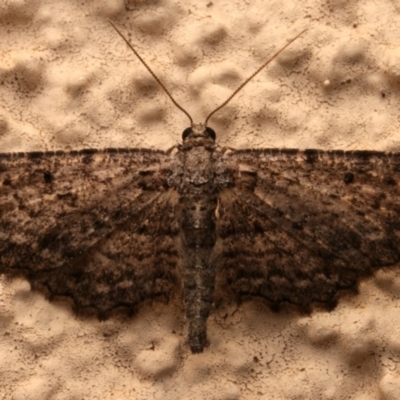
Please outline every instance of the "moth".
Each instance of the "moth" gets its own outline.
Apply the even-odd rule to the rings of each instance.
[[[33,289],[43,289],[51,296],[67,296],[73,299],[77,310],[91,308],[96,310],[100,318],[106,318],[111,311],[121,307],[134,311],[144,302],[155,298],[168,299],[178,294],[182,296],[188,325],[188,343],[192,353],[201,353],[207,345],[206,323],[217,295],[232,296],[239,301],[247,297],[262,297],[274,310],[283,304],[293,304],[301,311],[310,311],[315,304],[332,310],[342,292],[356,289],[360,279],[372,276],[377,269],[392,266],[400,260],[400,154],[368,151],[334,151],[283,149],[221,149],[216,146],[216,133],[206,125],[211,116],[220,109],[255,75],[303,33],[299,34],[262,66],[201,124],[194,124],[189,114],[176,102],[136,51],[112,24],[178,108],[190,118],[191,126],[183,131],[181,144],[167,152],[142,149],[114,149],[0,154],[0,273],[27,277]]]

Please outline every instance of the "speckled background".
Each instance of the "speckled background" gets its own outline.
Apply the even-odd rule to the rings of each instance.
[[[270,55],[304,28],[310,30],[253,80],[210,124],[217,132],[218,144],[237,148],[258,147],[298,147],[302,148],[400,150],[400,4],[397,0],[365,1],[226,1],[127,0],[128,11],[122,1],[89,1],[11,0],[0,3],[0,152],[108,147],[143,147],[167,149],[180,141],[181,131],[189,125],[186,117],[176,109],[107,22],[108,17],[123,31],[181,104],[193,115],[200,122]],[[316,311],[307,318],[289,310],[274,315],[262,302],[252,301],[241,306],[225,303],[213,312],[208,323],[210,346],[202,355],[191,355],[186,344],[186,325],[180,303],[146,305],[134,319],[113,318],[103,323],[92,317],[76,317],[67,302],[48,303],[40,293],[31,292],[27,281],[2,279],[0,289],[0,393],[4,399],[219,399],[342,399],[367,400],[400,398],[400,273],[380,272],[374,279],[361,283],[359,296],[344,298],[332,313]]]

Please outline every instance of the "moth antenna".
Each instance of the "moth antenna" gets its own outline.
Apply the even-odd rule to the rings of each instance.
[[[134,48],[132,45],[117,28],[111,20],[107,20],[115,30],[121,37],[126,43],[136,56],[141,62],[153,77],[156,81],[162,88],[171,100],[175,106],[179,109],[189,118],[191,126],[193,125],[193,120],[189,113],[181,106],[180,106],[167,89],[161,81],[147,64],[144,60]]]
[[[305,32],[309,29],[305,29],[300,33],[292,39],[269,59],[262,65],[249,77],[229,96],[227,100],[225,100],[222,104],[209,114],[205,121],[204,125],[207,126],[207,122],[211,117],[213,115],[227,104],[245,85],[251,80],[265,67],[272,61],[290,45],[297,39]]]

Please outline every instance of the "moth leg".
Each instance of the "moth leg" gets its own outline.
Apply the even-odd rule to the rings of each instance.
[[[166,151],[166,154],[169,155],[171,154],[174,149],[179,149],[179,145],[175,145],[173,146]]]
[[[227,146],[225,146],[220,149],[220,150],[222,154],[224,154],[228,152],[229,151],[235,151],[235,149],[231,147]]]

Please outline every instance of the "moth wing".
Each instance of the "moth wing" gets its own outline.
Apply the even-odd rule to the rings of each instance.
[[[340,290],[356,289],[358,281],[362,278],[370,276],[379,268],[391,266],[400,261],[400,155],[375,152],[331,152],[284,150],[268,150],[253,150],[232,152],[227,158],[226,163],[239,166],[236,172],[236,183],[234,187],[220,191],[217,218],[217,241],[216,252],[218,271],[217,288],[228,288],[237,296],[261,296],[277,307],[282,303],[292,303],[305,310],[313,303],[321,303],[329,307],[334,306]]]
[[[160,296],[168,298],[176,287],[180,287],[178,272],[179,220],[176,192],[164,190],[166,176],[160,166],[168,159],[164,153],[144,150],[115,152],[109,150],[97,152],[46,153],[22,155],[1,155],[0,160],[0,273],[19,274],[26,277],[34,287],[44,287],[53,295],[70,296],[78,307],[92,307],[104,313],[118,306],[134,307],[144,300]]]

